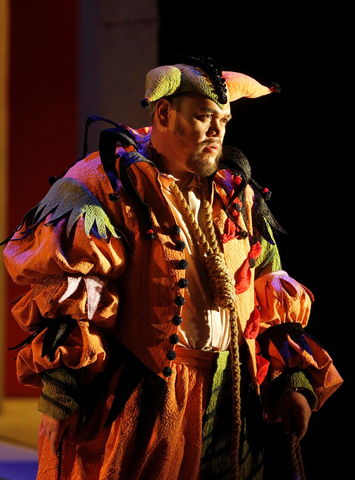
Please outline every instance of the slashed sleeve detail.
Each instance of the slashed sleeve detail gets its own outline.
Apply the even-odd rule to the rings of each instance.
[[[31,333],[39,331],[32,341],[19,351],[17,362],[18,375],[21,382],[30,385],[37,385],[41,382],[39,374],[45,370],[63,367],[74,369],[86,368],[88,378],[103,370],[107,361],[104,335],[114,329],[118,310],[119,300],[115,280],[122,272],[125,267],[125,245],[121,240],[120,233],[110,221],[98,199],[81,183],[69,178],[64,178],[57,181],[40,204],[27,214],[21,227],[14,235],[4,250],[4,257],[7,269],[15,283],[29,287],[27,292],[13,302],[12,314],[21,327],[26,331]],[[42,355],[42,344],[47,330],[42,327],[50,322],[59,322],[64,316],[76,321],[75,327],[63,344],[59,346],[52,360]]]
[[[261,320],[260,323],[260,333],[272,326],[288,322],[295,322],[305,326],[308,322],[312,303],[314,299],[312,294],[308,289],[288,275],[286,271],[281,270],[266,274],[258,278],[255,282],[255,289],[259,307]]]
[[[313,407],[319,409],[327,398],[341,385],[342,380],[334,366],[331,358],[325,348],[315,339],[307,333],[304,329],[308,322],[313,296],[308,289],[293,279],[284,271],[278,271],[263,276],[256,280],[255,288],[261,316],[260,333],[258,340],[263,357],[270,362],[267,381],[273,382],[291,373],[303,371],[317,398],[317,402],[313,402]]]

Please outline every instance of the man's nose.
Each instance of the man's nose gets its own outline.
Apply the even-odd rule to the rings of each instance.
[[[223,136],[223,129],[221,125],[220,125],[218,121],[214,120],[215,121],[212,121],[208,130],[207,135],[210,137],[222,138]]]

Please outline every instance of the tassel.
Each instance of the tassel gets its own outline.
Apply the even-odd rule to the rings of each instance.
[[[144,98],[141,102],[141,106],[144,108],[146,108],[150,105],[150,101],[149,97]]]
[[[272,83],[272,87],[271,85],[270,90],[272,93],[281,93],[281,87],[280,85],[276,83]]]

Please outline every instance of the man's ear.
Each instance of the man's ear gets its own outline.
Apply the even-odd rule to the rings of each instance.
[[[171,101],[165,98],[162,98],[157,101],[155,109],[155,115],[156,119],[159,123],[161,126],[166,128],[168,125],[168,119],[172,106]]]

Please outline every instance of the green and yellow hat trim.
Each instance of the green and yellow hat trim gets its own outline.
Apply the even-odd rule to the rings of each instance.
[[[275,84],[270,88],[261,84],[253,78],[247,75],[241,73],[229,71],[224,71],[214,68],[208,73],[201,67],[180,63],[182,64],[160,66],[148,72],[146,77],[145,92],[145,98],[141,101],[142,106],[150,108],[151,112],[154,112],[155,102],[161,98],[183,93],[198,93],[205,96],[213,101],[221,108],[228,102],[233,102],[243,97],[250,98],[257,98],[280,90],[279,86]]]

